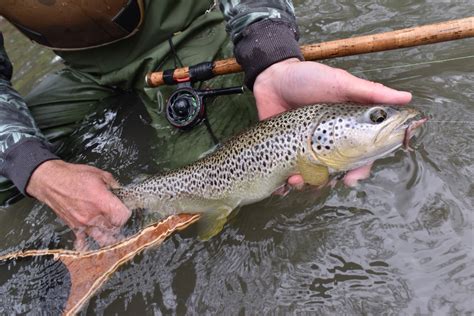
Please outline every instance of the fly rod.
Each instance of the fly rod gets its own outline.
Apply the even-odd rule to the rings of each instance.
[[[301,46],[301,50],[305,60],[311,61],[339,57],[375,52],[397,49],[442,42],[472,37],[474,36],[474,16],[466,18],[454,20],[433,24],[409,28],[393,31],[326,42]],[[215,76],[241,72],[242,68],[237,62],[235,58],[230,58],[213,62],[207,62],[192,66],[166,70],[163,72],[157,72],[149,73],[146,77],[146,82],[149,87],[156,87],[166,84],[173,84],[190,81],[200,81],[209,79]]]

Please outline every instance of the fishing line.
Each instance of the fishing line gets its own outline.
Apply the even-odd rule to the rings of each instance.
[[[474,124],[474,121],[454,121],[450,120],[452,121],[447,120],[443,121],[445,120],[433,120],[429,119],[426,123],[453,123],[470,124]]]
[[[352,71],[352,73],[362,73],[373,72],[377,71],[393,69],[410,67],[422,65],[426,65],[433,64],[449,62],[462,60],[474,58],[474,55],[470,55],[468,56],[458,57],[439,60],[422,62],[402,65],[392,66],[388,67],[356,71]],[[466,121],[444,120],[434,120],[430,119],[425,123],[447,123],[470,124],[470,125],[474,124],[474,121]]]
[[[446,59],[431,61],[422,62],[409,64],[393,66],[381,68],[371,69],[367,70],[351,71],[353,73],[364,73],[377,71],[393,69],[410,67],[422,65],[425,65],[455,61],[467,59],[474,58],[474,55],[470,55],[468,56],[458,57]]]

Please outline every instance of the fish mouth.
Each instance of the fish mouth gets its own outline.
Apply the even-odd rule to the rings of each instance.
[[[402,147],[406,150],[411,151],[412,149],[409,143],[411,138],[415,135],[416,135],[415,131],[425,123],[428,119],[429,118],[423,117],[425,118],[417,119],[410,119],[405,122],[405,124],[403,124],[401,128],[405,128],[403,143],[402,142]]]
[[[407,108],[403,110],[401,117],[387,123],[382,129],[375,137],[374,144],[384,143],[391,139],[393,143],[392,144],[397,148],[401,147],[408,151],[412,150],[409,145],[409,142],[412,137],[418,135],[419,129],[427,120],[427,118],[422,116],[420,112],[412,108]]]
[[[393,128],[393,125],[397,124],[397,122],[393,122],[384,128],[385,133],[389,132],[395,137],[396,141],[393,145],[381,152],[379,152],[375,155],[371,156],[357,164],[356,167],[360,167],[368,164],[374,161],[379,158],[383,157],[391,152],[396,149],[401,147],[408,151],[414,150],[409,146],[410,139],[418,134],[419,128],[429,119],[425,117],[421,117],[420,113],[416,111],[410,111],[405,117],[398,120],[398,127]],[[377,136],[377,141],[381,141],[383,139],[380,132]],[[400,125],[400,120],[402,122]]]

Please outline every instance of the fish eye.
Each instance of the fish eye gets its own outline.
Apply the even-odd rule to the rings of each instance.
[[[372,110],[371,110],[369,114],[370,121],[376,124],[380,124],[380,123],[384,122],[387,117],[387,113],[384,109],[380,108],[376,108]]]

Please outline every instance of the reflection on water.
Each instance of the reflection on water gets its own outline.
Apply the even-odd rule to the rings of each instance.
[[[320,314],[464,314],[474,312],[473,294],[473,214],[474,187],[472,181],[474,170],[473,158],[474,118],[473,56],[474,40],[460,41],[326,61],[330,65],[347,69],[369,79],[413,92],[413,104],[434,121],[427,123],[413,153],[400,151],[376,163],[370,178],[352,190],[339,185],[333,190],[294,192],[284,198],[276,197],[242,208],[219,235],[206,242],[197,241],[194,228],[172,237],[161,246],[139,255],[113,275],[86,308],[89,314],[138,313],[155,314],[205,312],[214,314],[316,312]],[[396,1],[360,2],[348,1],[309,1],[295,1],[303,42],[307,43],[371,33],[462,17],[474,9],[471,1],[448,2]],[[143,108],[121,106],[125,103],[111,100],[112,106],[89,119],[95,127],[79,130],[64,152],[76,161],[89,161],[116,174],[123,181],[128,182],[143,174],[158,172],[149,153],[161,141],[154,139]],[[73,235],[45,208],[27,199],[9,209],[0,211],[2,253],[25,248],[54,247],[71,247]],[[58,265],[40,262],[29,265],[22,263],[1,266],[0,311],[7,314],[34,311],[38,297],[46,294],[49,301],[62,302],[64,291],[44,289],[38,277],[44,275],[67,282],[67,277]],[[25,92],[26,84],[60,64],[27,59],[38,49],[27,46],[26,55],[21,55],[16,36],[7,28],[7,48],[15,53],[17,85]],[[135,232],[140,222],[139,218],[126,228],[127,233]],[[440,63],[414,64],[448,59],[456,59]]]
[[[55,314],[59,315],[65,306],[69,292],[70,278],[68,271],[62,263],[49,256],[35,260],[25,260],[19,259],[17,262],[8,264],[8,274],[2,274],[2,284],[0,291],[2,298],[3,314],[22,314],[26,312],[32,312],[38,314]],[[5,269],[7,264],[3,264],[2,269]]]

